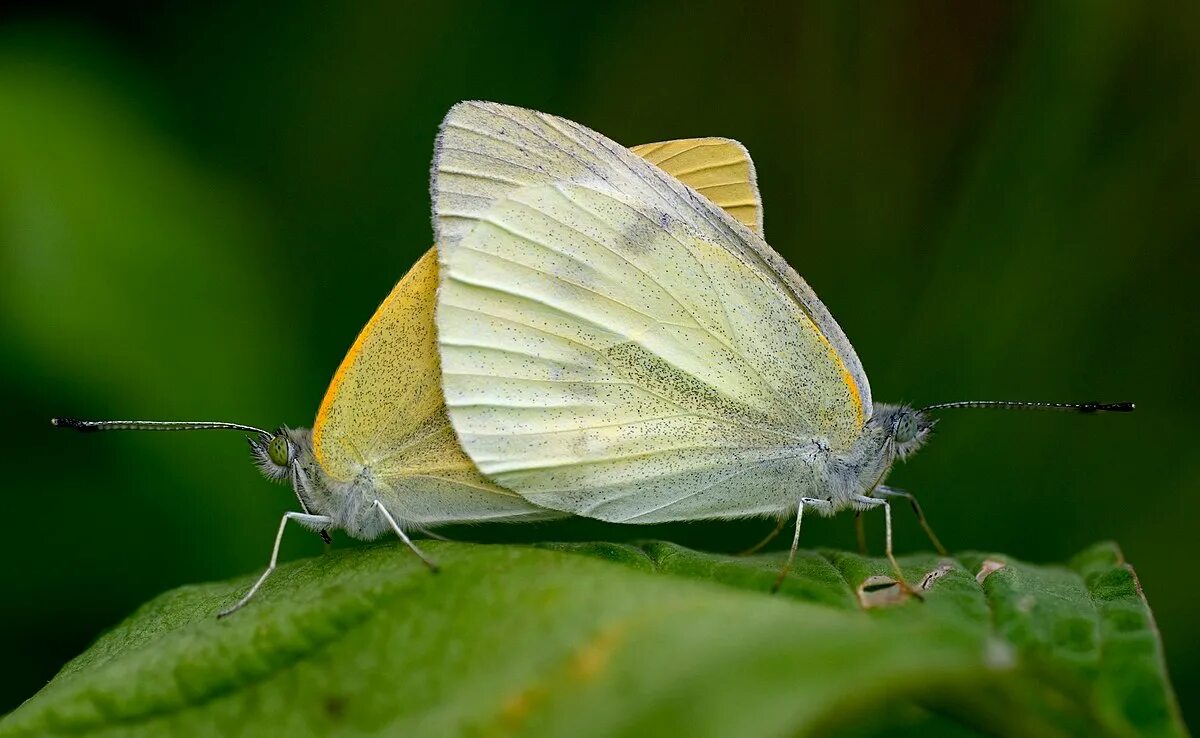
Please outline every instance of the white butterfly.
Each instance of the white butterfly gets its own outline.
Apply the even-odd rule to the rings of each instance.
[[[828,515],[883,506],[887,514],[888,554],[892,561],[889,495],[901,494],[882,485],[894,461],[917,451],[933,425],[925,410],[873,403],[867,378],[849,340],[808,285],[756,232],[683,183],[629,150],[576,123],[539,112],[484,102],[464,102],[448,112],[438,140],[432,175],[433,208],[442,277],[436,314],[446,405],[462,447],[486,477],[540,506],[614,522],[634,523],[797,514],[796,537],[805,509]]]

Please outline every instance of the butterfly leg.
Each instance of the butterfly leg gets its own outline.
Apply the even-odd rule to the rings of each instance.
[[[772,531],[763,539],[753,546],[738,553],[737,556],[749,556],[758,552],[779,535],[787,523],[788,517],[781,517]]]
[[[453,540],[425,528],[417,526],[415,529],[422,533],[425,536],[432,539],[447,542],[452,542]]]
[[[795,529],[791,546],[787,560],[781,569],[771,589],[773,594],[779,591],[782,584],[793,565],[797,553],[803,512],[806,505],[826,512],[831,512],[831,506],[829,502],[821,499],[805,497],[798,499]]]
[[[323,530],[334,522],[331,517],[319,515],[290,511],[283,515],[275,540],[269,564],[267,568],[246,594],[234,605],[218,613],[218,618],[223,618],[235,612],[247,604],[276,567],[278,555],[284,531],[289,520],[294,520],[302,524]]]
[[[883,497],[900,497],[908,499],[919,523],[940,556],[948,556],[947,551],[936,536],[928,522],[919,503],[910,492],[881,485],[875,488],[875,493]]]
[[[907,582],[893,552],[893,541],[891,508],[886,499],[870,497],[860,495],[852,498],[852,502],[867,509],[877,507],[883,507],[885,515],[885,549],[886,555],[893,568],[898,585],[905,591],[919,599],[923,599],[922,595]]]
[[[377,498],[373,503],[374,506],[400,539],[411,549],[432,572],[437,573],[439,569],[438,565],[419,549],[403,531],[389,512]]]
[[[857,544],[859,554],[863,556],[868,555],[863,514],[861,510],[856,510],[854,516],[854,520]]]

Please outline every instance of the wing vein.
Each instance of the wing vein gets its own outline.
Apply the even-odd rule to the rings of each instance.
[[[466,308],[447,302],[446,304],[461,310],[468,311],[474,314],[487,317],[513,325],[528,328],[539,333],[555,338],[563,340],[595,354],[599,357],[604,358],[600,350],[587,344],[557,333],[543,329],[521,321],[475,309]],[[547,304],[547,308],[569,317],[579,317],[561,310]],[[460,372],[443,372],[445,373],[463,376]],[[538,301],[538,305],[546,305]],[[503,294],[512,294],[505,291]]]
[[[714,170],[737,165],[743,164],[745,160],[737,159],[720,162],[710,162],[684,170],[676,170],[669,173],[677,178],[691,174],[709,170]]]
[[[495,135],[483,130],[464,125],[455,121],[447,121],[445,126],[474,134],[480,137],[502,144],[513,149],[514,145],[511,140]],[[546,161],[557,164],[554,158],[535,147],[524,147],[523,153],[532,153]],[[480,155],[479,153],[468,149],[458,149],[467,154]],[[489,158],[498,159],[494,156]]]
[[[690,488],[688,492],[666,503],[624,518],[621,522],[626,522],[647,516],[653,513],[672,507],[701,493],[710,490],[718,484],[723,484],[745,473],[748,467],[759,466],[775,459],[762,459],[746,462],[732,468],[729,473],[698,488]]]
[[[493,253],[480,250],[468,245],[460,244],[460,248],[477,252],[549,277],[558,279],[563,283],[589,293],[603,301],[621,306],[653,323],[681,328],[706,330],[701,325],[687,325],[659,318],[646,313],[627,303],[570,280],[559,277],[537,267]],[[612,335],[618,335],[630,340],[634,340],[622,332],[606,326],[592,318],[540,300],[518,291],[504,289],[500,286],[471,281],[457,275],[451,275],[451,279],[474,287],[493,290],[499,293],[531,301],[558,311],[575,318],[582,319]],[[541,245],[540,242],[530,241]]]
[[[585,460],[580,459],[557,463],[552,463],[515,467],[501,473],[508,473],[516,471],[541,471],[555,469],[575,468],[652,457],[666,453],[698,451],[720,451],[731,452],[769,450],[779,450],[779,447],[761,447],[727,446],[712,444],[703,444],[699,445],[667,448],[650,451],[620,454],[603,457],[590,457]],[[761,460],[754,463],[762,463]],[[771,458],[781,458],[781,456]]]
[[[776,400],[782,408],[791,408],[791,403],[785,399],[746,355],[724,338],[706,327],[680,300],[668,287],[655,281],[692,319],[698,328],[704,331],[734,355],[741,359],[743,364],[757,376],[760,383]],[[710,294],[719,294],[713,279],[706,266],[703,259],[696,258],[694,251],[669,229],[664,229],[652,218],[638,208],[626,205],[629,210],[638,215],[669,235],[693,259],[707,279]],[[720,299],[714,300],[720,308],[722,319],[730,337],[735,335],[725,302]],[[604,222],[598,214],[564,193],[567,198],[594,219]],[[624,258],[621,254],[614,252],[618,256]]]
[[[695,413],[689,412],[684,412],[676,414],[650,417],[639,417],[634,421],[624,421],[591,425],[578,427],[547,431],[527,432],[506,432],[504,436],[547,436],[577,433],[584,430],[588,431],[601,430],[610,428],[627,427],[633,424],[637,424],[684,418],[696,417]]]
[[[700,148],[709,148],[728,145],[720,141],[701,141],[699,142],[692,142],[689,146],[671,154],[663,159],[653,162],[657,166],[661,167],[662,164],[682,155],[693,151]],[[742,160],[738,159],[733,163],[738,163]],[[672,176],[677,173],[671,172]],[[689,172],[681,172],[685,174]]]
[[[607,251],[631,267],[653,284],[659,287],[682,310],[692,319],[696,327],[703,327],[688,307],[666,286],[662,284],[627,256],[615,250],[608,245],[570,224],[559,221],[554,221]],[[536,243],[550,251],[561,255],[585,266],[591,266],[573,256],[554,248],[550,244],[542,242],[503,226],[499,226],[518,237]],[[559,191],[565,198],[602,224],[611,232],[612,228],[594,212],[584,207],[560,189]],[[546,215],[525,203],[517,203],[522,206],[539,214]]]
[[[446,173],[501,183],[517,187],[523,186],[525,183],[495,174],[490,174],[442,165],[439,170],[443,173]],[[467,194],[465,193],[455,193],[458,194]]]
[[[442,144],[440,148],[443,151],[452,151],[488,159],[507,165],[512,166],[532,172],[540,176],[544,176],[544,173],[537,169],[517,162],[511,159],[507,159],[482,152]],[[439,172],[446,171],[451,171],[444,165],[439,162]],[[465,128],[459,125],[450,125],[454,127],[475,132],[474,129]],[[529,183],[521,183],[522,187]]]
[[[445,425],[435,426],[423,433],[415,434],[398,447],[391,450],[387,456],[382,456],[368,461],[364,460],[364,466],[374,466],[381,462],[399,457],[406,451],[419,446],[435,437],[443,429],[450,429],[448,421]],[[374,448],[383,424],[379,425],[372,433],[366,445],[367,448]],[[421,427],[435,415],[431,414],[422,419],[416,424],[417,429]]]

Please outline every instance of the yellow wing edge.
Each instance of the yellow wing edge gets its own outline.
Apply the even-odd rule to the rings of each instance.
[[[427,269],[437,270],[437,255],[435,247],[430,247],[397,283],[381,303],[361,330],[340,364],[329,384],[318,410],[313,429],[313,447],[316,458],[323,468],[329,468],[323,453],[323,432],[326,418],[348,373],[361,354],[365,343],[378,325],[390,304],[394,303],[408,287],[409,279]],[[432,284],[436,286],[435,279]]]

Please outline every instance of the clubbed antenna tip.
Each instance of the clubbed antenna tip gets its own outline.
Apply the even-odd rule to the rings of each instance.
[[[1081,407],[1079,412],[1133,412],[1136,408],[1135,403],[1131,402],[1120,402],[1116,403],[1084,403]]]
[[[85,432],[99,430],[87,423],[73,418],[56,417],[51,419],[51,424],[56,427],[65,427],[74,429]]]

